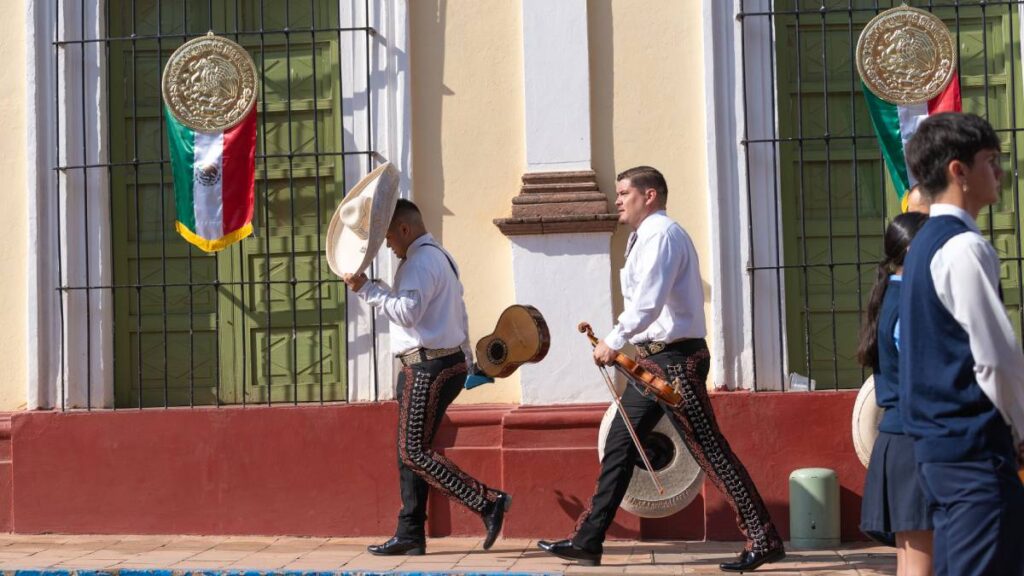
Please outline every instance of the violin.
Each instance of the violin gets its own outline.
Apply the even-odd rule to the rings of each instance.
[[[628,379],[643,387],[661,401],[672,407],[678,407],[682,405],[683,399],[679,393],[663,379],[644,368],[628,357],[617,352],[613,360],[613,367]],[[594,335],[592,328],[587,322],[581,322],[578,326],[579,332],[586,334],[592,345],[596,347],[598,340]]]

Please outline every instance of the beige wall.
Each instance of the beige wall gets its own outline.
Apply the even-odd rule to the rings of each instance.
[[[24,7],[24,0],[5,0],[0,11],[0,84],[0,135],[0,172],[3,176],[3,186],[0,190],[0,225],[4,238],[0,245],[0,270],[4,271],[5,281],[0,283],[0,325],[0,366],[3,366],[4,378],[0,380],[0,410],[13,410],[24,407],[26,400],[26,336],[26,259],[27,239],[26,166],[25,149],[27,141],[26,126],[26,43]]]
[[[413,195],[427,216],[429,227],[455,256],[463,270],[472,341],[490,333],[499,312],[514,301],[510,244],[490,221],[508,215],[525,167],[521,3],[502,0],[418,0],[410,3],[413,118]],[[643,163],[662,169],[670,187],[669,214],[686,228],[696,244],[705,280],[711,276],[707,195],[701,2],[672,0],[588,0],[589,23],[593,164],[602,190],[613,200],[616,172]],[[520,394],[516,376],[462,395],[460,402],[517,402]],[[621,268],[627,232],[620,229],[612,239],[612,269]],[[612,275],[616,313],[621,310],[621,294]],[[705,283],[706,310],[709,314],[710,287]]]
[[[470,319],[470,336],[473,343],[491,332],[500,312],[515,301],[509,240],[492,224],[492,219],[510,216],[511,198],[517,194],[525,162],[521,9],[519,3],[502,0],[414,0],[410,4],[413,135],[413,198],[424,211],[428,227],[451,252],[460,265]],[[459,402],[519,402],[520,394],[518,376],[514,376],[460,395]]]
[[[616,173],[637,165],[651,165],[664,173],[669,187],[668,213],[686,229],[695,243],[705,284],[705,314],[710,320],[710,230],[707,183],[707,161],[702,22],[702,3],[694,0],[588,0],[591,55],[591,84],[593,164],[602,190],[613,200]],[[622,267],[627,231],[620,227],[612,242],[612,267],[616,270]],[[617,315],[621,310],[621,295],[617,280],[613,284]]]

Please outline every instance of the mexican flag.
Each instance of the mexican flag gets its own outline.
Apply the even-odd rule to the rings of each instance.
[[[178,122],[169,109],[165,109],[169,139],[177,216],[176,229],[186,241],[207,252],[218,251],[251,234],[255,184],[256,112],[255,106],[239,124],[220,132],[203,132],[195,131]]]
[[[907,191],[917,182],[907,168],[904,153],[904,146],[916,131],[919,124],[930,115],[945,112],[958,112],[962,111],[960,88],[956,72],[943,92],[927,102],[907,105],[898,105],[882,100],[862,84],[862,90],[866,99],[871,120],[889,173],[898,195],[903,211],[907,208]]]

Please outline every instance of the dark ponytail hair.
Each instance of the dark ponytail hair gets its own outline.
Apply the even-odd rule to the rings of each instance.
[[[859,364],[873,369],[877,367],[878,355],[877,333],[878,327],[878,318],[890,276],[904,263],[904,259],[912,239],[928,218],[924,213],[909,212],[897,215],[887,228],[884,237],[884,259],[878,264],[876,280],[870,295],[864,321],[861,326],[857,356]]]

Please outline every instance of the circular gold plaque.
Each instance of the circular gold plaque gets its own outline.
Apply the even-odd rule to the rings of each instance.
[[[246,50],[231,40],[210,34],[191,40],[178,48],[170,57],[164,69],[162,80],[163,98],[171,113],[179,122],[191,129],[203,132],[216,132],[228,129],[242,121],[255,104],[256,96],[256,66]]]
[[[882,12],[869,22],[859,37],[856,55],[857,67],[863,81],[872,92],[882,99],[894,104],[911,104],[925,102],[938,95],[947,86],[955,72],[956,56],[952,37],[947,27],[939,18],[928,12],[907,6],[900,6]]]

